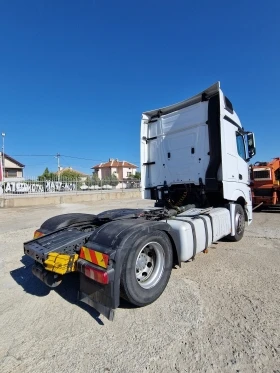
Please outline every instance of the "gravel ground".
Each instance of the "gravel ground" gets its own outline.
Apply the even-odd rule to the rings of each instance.
[[[221,242],[212,245],[208,254],[199,254],[193,262],[183,263],[182,268],[173,270],[168,286],[160,298],[152,305],[142,308],[133,308],[123,302],[117,311],[114,322],[109,321],[88,306],[76,301],[77,277],[71,274],[61,286],[51,291],[31,274],[32,260],[23,256],[23,242],[32,238],[34,230],[49,217],[66,212],[90,212],[97,213],[109,208],[154,206],[152,202],[139,200],[127,201],[111,201],[105,205],[104,201],[91,205],[81,204],[0,210],[0,369],[1,373],[74,372],[147,372],[265,372],[280,373],[280,329],[279,325],[280,311],[279,273],[280,263],[280,213],[255,213],[253,224],[247,229],[245,237],[239,243]]]

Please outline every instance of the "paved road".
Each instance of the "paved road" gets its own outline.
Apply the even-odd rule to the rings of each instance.
[[[103,200],[93,205],[82,204],[0,210],[0,371],[4,373],[87,372],[219,372],[262,372],[280,373],[280,341],[279,337],[280,301],[279,283],[280,253],[280,214],[258,213],[254,215],[254,223],[249,227],[243,240],[238,243],[220,242],[212,246],[208,254],[199,254],[193,262],[184,263],[181,269],[174,269],[169,283],[163,295],[152,305],[142,308],[132,308],[124,302],[117,311],[114,323],[110,322],[86,305],[76,302],[76,277],[71,275],[57,290],[51,290],[31,275],[31,260],[22,256],[22,243],[31,238],[35,229],[47,218],[57,214],[69,212],[100,212],[107,208],[152,206],[152,202],[139,200],[111,201],[106,207]]]

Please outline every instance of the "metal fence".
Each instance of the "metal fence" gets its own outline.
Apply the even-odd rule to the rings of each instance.
[[[119,181],[107,179],[106,180],[90,181],[73,180],[73,179],[39,180],[33,178],[22,181],[7,181],[0,183],[0,196],[2,197],[6,195],[40,194],[49,193],[62,193],[60,192],[69,193],[102,192],[114,190],[117,191],[123,191],[129,189],[136,189],[141,190],[141,181],[137,179],[134,179]]]

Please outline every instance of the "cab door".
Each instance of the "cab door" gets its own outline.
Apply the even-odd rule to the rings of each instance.
[[[246,160],[247,159],[245,147],[245,142],[244,135],[237,131],[236,134],[236,142],[238,157],[237,156],[238,170],[238,182],[241,183],[248,185],[249,183],[249,179],[248,166]]]

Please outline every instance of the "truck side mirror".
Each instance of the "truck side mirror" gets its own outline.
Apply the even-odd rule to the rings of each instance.
[[[247,137],[248,151],[249,158],[251,158],[256,154],[256,150],[255,143],[254,133],[250,132],[251,133],[247,133]]]

